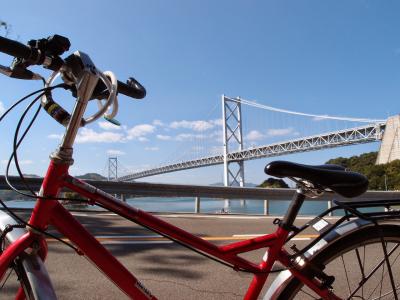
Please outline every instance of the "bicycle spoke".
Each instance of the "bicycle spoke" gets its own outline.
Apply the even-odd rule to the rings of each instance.
[[[8,280],[11,275],[13,271],[13,270],[11,267],[10,270],[0,288],[1,289],[5,288],[4,287],[4,286]]]
[[[380,293],[379,291],[380,298],[382,294],[383,282],[385,271],[385,264],[383,264],[382,271],[381,279],[380,284]]]
[[[364,247],[364,253],[363,262],[361,262],[360,254],[358,248],[355,249],[356,254],[358,263],[360,268],[362,277],[362,282],[365,278],[364,266],[365,258],[365,245]],[[363,286],[362,288],[362,292],[361,290],[362,296],[363,299]]]
[[[364,244],[363,249],[363,268],[365,267],[365,263],[366,251],[366,247]],[[362,296],[364,299],[364,284],[362,287]],[[365,279],[365,274],[363,279],[364,281]]]
[[[395,283],[394,282],[393,274],[391,268],[389,260],[389,256],[388,256],[385,244],[383,237],[382,235],[381,237],[381,241],[385,258],[385,261],[387,265],[389,275],[394,297],[395,297],[395,300],[398,300]]]
[[[367,299],[371,299],[370,298],[378,287],[379,286],[379,282],[374,288],[372,291],[372,292]],[[394,259],[392,264],[394,264],[399,257],[400,257],[400,253],[394,258],[396,259]],[[394,248],[394,249],[391,250],[389,255],[390,255],[394,252],[393,250],[397,249],[398,245],[397,244]],[[385,265],[383,264],[383,260],[379,265],[379,268],[382,264],[383,265],[383,269]],[[390,294],[393,292],[389,292],[384,295],[386,295]],[[370,277],[372,276],[368,276],[368,280]],[[372,275],[373,275],[373,273],[369,274]],[[373,298],[376,299],[380,299],[378,298]],[[377,267],[376,270],[378,269]],[[384,275],[383,278],[385,277]],[[382,281],[381,282],[382,284]]]
[[[373,298],[370,300],[377,300],[383,298],[381,297],[386,297],[388,295],[392,294],[392,291],[391,291],[389,292],[388,292],[382,295],[378,298]],[[400,289],[400,286],[399,286],[395,289],[398,290]]]
[[[327,275],[334,276],[335,280],[333,284],[333,293],[341,299],[356,300],[393,300],[400,299],[400,227],[391,225],[389,226],[375,226],[356,233],[350,237],[329,246],[320,255],[314,258],[314,263],[321,266],[324,271]],[[280,293],[283,297],[278,300],[292,299],[290,300],[311,299],[319,298],[311,295],[317,295],[307,288],[304,292],[305,287],[303,282],[297,284],[297,290],[294,282],[287,286],[285,293]]]
[[[350,284],[347,271],[346,266],[344,262],[344,258],[342,254],[341,256],[341,259],[345,272],[347,283],[349,291],[349,295],[351,295],[351,291]]]
[[[382,274],[382,278],[379,285],[379,282],[374,288],[370,294],[367,299],[370,299],[380,284],[382,287],[383,281],[383,280],[386,276],[388,274],[384,273],[385,266],[384,261],[385,263],[385,259],[381,261],[377,267],[375,267],[373,271],[368,275],[367,280],[382,266],[383,269]],[[392,289],[393,291],[387,293],[382,296],[385,296],[390,294],[393,292],[397,300],[397,294],[398,293],[394,292],[398,290],[398,287],[395,287],[393,290],[393,286]],[[399,246],[399,244],[396,244],[390,252],[389,251],[388,258]],[[392,263],[393,265],[400,256],[400,252],[394,259]],[[380,297],[378,298],[372,298],[375,299],[380,299]]]
[[[380,261],[377,266],[374,267],[370,273],[366,276],[365,280],[360,282],[359,287],[354,290],[349,297],[350,298],[354,296],[360,288],[361,287],[363,287],[365,282],[369,280],[376,272],[385,262],[385,259],[384,259]],[[396,244],[390,251],[388,255],[389,257],[400,245],[400,244]],[[378,287],[379,286],[379,282],[368,297],[367,299],[369,299],[373,294]],[[395,262],[400,255],[400,252],[396,257],[394,261]]]

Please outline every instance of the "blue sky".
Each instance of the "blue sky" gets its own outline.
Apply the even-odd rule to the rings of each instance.
[[[149,95],[143,100],[137,101],[121,96],[118,119],[124,126],[119,129],[111,128],[103,123],[92,124],[82,131],[75,153],[75,164],[71,170],[72,174],[104,171],[109,153],[117,154],[126,169],[140,169],[182,157],[193,155],[193,145],[180,142],[194,136],[211,137],[215,142],[196,142],[197,149],[216,147],[221,115],[220,95],[239,96],[272,106],[302,112],[368,118],[382,118],[399,113],[400,84],[400,3],[396,1],[140,1],[69,1],[57,4],[53,1],[42,1],[40,6],[31,1],[14,1],[1,4],[0,19],[12,24],[9,37],[25,42],[33,38],[46,37],[55,33],[67,36],[72,44],[71,50],[81,50],[89,54],[100,70],[113,70],[121,81],[132,75],[146,86]],[[20,156],[25,172],[41,175],[45,172],[48,154],[57,146],[62,128],[43,113],[21,150]],[[206,184],[222,181],[222,165],[144,179],[150,181]],[[320,164],[333,157],[354,155],[378,149],[379,143],[292,155],[278,158],[300,162]],[[21,81],[0,77],[0,101],[4,108],[28,92],[40,87],[39,83]],[[295,128],[284,123],[286,119],[271,128],[263,128],[270,117],[249,109],[244,117],[249,123],[249,131],[254,130],[267,137],[268,130]],[[13,129],[18,117],[17,112],[0,126],[3,141],[0,153],[0,162],[8,158]],[[271,158],[246,162],[246,181],[258,183],[264,179],[263,167]],[[68,95],[57,92],[57,99],[68,108],[73,103]],[[0,54],[0,64],[6,65],[10,63],[9,57]]]

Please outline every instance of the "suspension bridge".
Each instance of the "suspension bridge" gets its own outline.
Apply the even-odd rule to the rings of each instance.
[[[384,163],[400,158],[400,149],[398,131],[400,124],[399,116],[391,117],[385,120],[377,119],[353,118],[311,114],[276,108],[255,102],[239,98],[233,98],[223,95],[221,100],[222,110],[221,130],[219,139],[222,143],[217,149],[216,153],[167,163],[151,168],[134,172],[118,177],[117,172],[117,163],[115,158],[110,159],[109,172],[109,179],[121,181],[131,181],[140,178],[178,171],[222,164],[224,168],[224,186],[244,186],[244,161],[284,155],[294,153],[318,150],[364,143],[378,142],[382,140],[377,163]],[[258,125],[265,129],[260,130],[251,129],[242,112],[244,106],[259,110],[266,111],[270,114],[281,116],[280,122],[276,117],[260,117],[266,119],[265,124]],[[301,132],[298,120],[311,122],[312,133]],[[332,131],[332,126],[325,125],[328,121],[342,124]],[[267,137],[269,137],[269,143],[255,144],[257,140],[262,142]],[[291,116],[298,121],[293,122],[284,116]],[[285,135],[291,137],[281,140]]]

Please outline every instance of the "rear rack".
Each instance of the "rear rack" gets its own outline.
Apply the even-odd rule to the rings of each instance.
[[[289,236],[286,241],[286,243],[302,232],[306,229],[322,220],[327,216],[330,216],[333,212],[342,210],[345,213],[336,222],[332,223],[326,222],[329,224],[324,229],[320,231],[320,235],[309,244],[302,249],[296,252],[292,257],[293,258],[297,257],[305,253],[336,228],[346,221],[350,221],[351,219],[358,218],[370,223],[377,225],[377,220],[400,219],[400,199],[374,199],[376,200],[356,201],[341,201],[335,200],[332,202],[336,205],[326,210],[307,223],[300,227],[295,229]],[[385,210],[370,212],[362,212],[358,209],[365,208],[370,208],[372,207],[381,207]],[[393,209],[392,206],[399,206],[399,209]]]

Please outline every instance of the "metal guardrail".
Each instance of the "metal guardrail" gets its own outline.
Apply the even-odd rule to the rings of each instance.
[[[129,195],[135,197],[162,197],[166,198],[175,197],[192,197],[196,199],[194,212],[200,212],[200,202],[201,198],[212,198],[224,200],[229,199],[239,199],[264,200],[264,213],[268,215],[268,200],[290,200],[296,189],[264,188],[228,187],[214,186],[188,185],[166,184],[138,182],[123,182],[107,181],[85,180],[90,184],[108,193],[121,195]],[[352,201],[353,199],[358,201],[380,199],[400,199],[400,191],[369,191],[358,197],[350,199],[341,197],[337,195],[328,193],[317,199],[306,199],[309,201],[327,201],[329,205],[335,199],[343,201],[347,200]],[[39,190],[42,182],[43,178],[26,178],[27,184],[34,190]],[[20,178],[15,176],[10,176],[10,182],[18,189],[24,190],[26,188]],[[0,190],[8,190],[10,189],[5,180],[5,176],[0,176]]]

